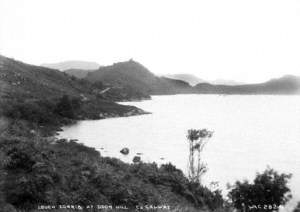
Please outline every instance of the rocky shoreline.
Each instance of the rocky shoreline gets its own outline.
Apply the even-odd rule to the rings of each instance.
[[[99,113],[99,119],[115,118],[122,117],[127,117],[141,115],[152,114],[149,112],[147,112],[141,109],[137,108],[132,110],[131,110],[122,114],[110,113],[107,112]]]
[[[113,118],[129,117],[134,116],[144,115],[151,114],[151,112],[145,111],[139,108],[132,106],[128,106],[132,108],[128,111],[121,111],[123,112],[118,111],[118,113],[112,112],[101,112],[96,115],[90,116],[84,116],[86,117],[80,116],[79,119],[66,119],[66,120],[62,122],[60,126],[46,127],[46,129],[42,129],[49,132],[46,137],[50,138],[54,138],[55,136],[59,135],[59,132],[63,131],[63,127],[68,126],[74,125],[75,124],[79,121],[98,120]]]

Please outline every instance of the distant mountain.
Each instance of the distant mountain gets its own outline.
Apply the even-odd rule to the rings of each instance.
[[[197,93],[204,94],[272,94],[276,95],[285,94],[291,95],[296,94],[300,94],[300,77],[288,75],[277,79],[273,79],[263,83],[252,84],[236,85],[215,85],[207,83],[201,83],[197,84],[194,88]]]
[[[238,82],[233,80],[219,79],[215,79],[217,80],[209,81],[209,83],[216,85],[241,85],[246,83]]]
[[[157,95],[180,94],[194,93],[205,94],[300,94],[300,82],[299,77],[293,76],[287,76],[277,79],[273,79],[264,83],[251,84],[233,85],[222,84],[218,85],[206,82],[199,83],[195,86],[191,86],[184,80],[173,79],[166,77],[159,77],[152,73],[146,67],[135,61],[131,60],[129,61],[116,63],[110,66],[100,67],[98,70],[88,73],[85,79],[93,83],[98,82],[110,84],[112,89],[118,89],[122,91],[126,90],[127,92],[132,93],[132,96],[142,96]],[[235,83],[227,81],[226,83]]]
[[[96,70],[97,69],[93,70],[89,70],[77,69],[68,69],[64,71],[66,73],[79,79],[82,79],[86,77],[88,73]]]
[[[96,71],[88,73],[86,78],[88,81],[95,82],[99,81],[111,84],[115,87],[128,89],[132,90],[137,91],[145,95],[160,94],[190,93],[192,88],[189,84],[183,81],[179,80],[175,80],[164,77],[158,77],[152,73],[146,68],[138,62],[131,60],[128,61],[116,63],[110,66],[101,67]]]
[[[191,74],[167,74],[169,75],[165,75],[165,77],[173,79],[181,80],[186,82],[190,84],[192,86],[193,86],[199,83],[203,83],[207,81],[204,80],[199,78],[198,77]]]
[[[172,79],[176,79],[184,81],[188,83],[192,86],[194,86],[200,83],[208,83],[216,85],[240,85],[245,83],[243,83],[232,80],[217,79],[212,81],[204,80],[194,75],[190,74],[169,74],[164,76]]]
[[[61,71],[65,71],[71,69],[88,70],[95,70],[99,68],[101,66],[97,63],[95,62],[71,60],[69,61],[65,61],[57,63],[45,63],[41,65],[41,66],[54,69],[57,69]]]

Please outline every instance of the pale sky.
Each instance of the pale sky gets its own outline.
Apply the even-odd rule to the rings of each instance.
[[[300,75],[300,0],[189,0],[21,0],[0,0],[0,54],[30,63],[35,64],[58,62],[66,60],[77,60],[94,61],[104,65],[132,58],[146,66],[151,71],[157,74],[178,73],[191,73],[203,79],[210,80],[218,78],[247,82],[258,82],[288,74]]]

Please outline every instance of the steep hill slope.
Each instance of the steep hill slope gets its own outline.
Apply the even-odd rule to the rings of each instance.
[[[26,64],[0,55],[0,79],[1,85],[0,96],[21,96],[24,98],[40,98],[49,97],[47,98],[57,97],[66,94],[71,96],[90,95],[90,85],[79,80],[72,78],[68,75],[64,73],[57,70]]]
[[[96,71],[88,73],[86,79],[92,82],[102,81],[103,82],[112,84],[114,87],[127,88],[141,92],[145,95],[154,94],[167,94],[186,93],[190,92],[191,87],[186,83],[182,81],[178,80],[174,80],[163,77],[157,77],[146,68],[137,62],[131,60],[129,61],[116,63],[110,66],[101,67]]]
[[[108,117],[125,116],[145,113],[136,107],[120,105],[111,101],[113,99],[105,98],[101,95],[102,90],[93,85],[87,81],[75,78],[57,70],[31,65],[2,56],[0,56],[0,117],[3,114],[9,118],[30,119],[35,118],[39,120],[43,120],[43,114],[47,113],[50,118],[61,120],[55,110],[66,110],[63,108],[57,108],[59,101],[65,101],[63,107],[68,107],[71,103],[72,119],[95,119]],[[37,109],[40,113],[35,113]],[[51,124],[55,123],[51,121]]]

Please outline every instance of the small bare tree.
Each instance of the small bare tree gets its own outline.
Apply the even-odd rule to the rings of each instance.
[[[207,167],[205,163],[204,164],[201,158],[201,152],[203,151],[204,147],[208,141],[212,136],[213,132],[206,129],[202,129],[198,130],[194,129],[189,129],[191,130],[188,130],[187,138],[189,142],[189,151],[188,172],[188,176],[191,181],[200,183],[202,175],[207,171]]]

